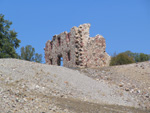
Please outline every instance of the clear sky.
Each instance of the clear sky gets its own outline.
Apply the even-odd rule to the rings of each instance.
[[[20,48],[16,51],[20,53],[20,49],[22,46],[31,45],[35,48],[36,52],[43,54],[43,60],[45,63],[44,56],[44,50],[45,44],[47,40],[51,40],[53,35],[58,34],[64,31],[68,31],[74,26],[78,26],[84,23],[91,23],[90,36],[93,37],[98,34],[103,35],[106,40],[106,50],[111,56],[115,52],[119,53],[127,50],[131,50],[133,52],[142,52],[150,55],[150,0],[0,0],[0,13],[4,14],[5,18],[13,22],[11,29],[15,28],[15,31],[19,33],[17,38],[21,40]]]

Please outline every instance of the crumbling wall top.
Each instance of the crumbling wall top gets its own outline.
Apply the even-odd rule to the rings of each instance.
[[[66,31],[61,33],[58,35],[54,35],[52,39],[52,41],[47,41],[45,51],[45,55],[46,63],[54,65],[56,65],[60,64],[60,57],[64,58],[63,59],[63,65],[66,67],[98,67],[105,66],[109,65],[110,57],[105,51],[106,45],[104,37],[100,35],[96,35],[95,37],[90,37],[89,34],[89,30],[91,25],[88,22],[87,24],[83,24],[78,27],[75,26],[71,28],[70,32],[68,34]]]

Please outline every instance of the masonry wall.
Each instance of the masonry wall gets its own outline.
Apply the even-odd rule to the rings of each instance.
[[[97,37],[90,38],[88,42],[86,47],[84,49],[85,53],[84,57],[84,61],[83,61],[85,64],[85,66],[90,67],[98,67],[109,66],[110,61],[110,57],[106,52],[105,50],[106,46],[105,40],[103,36],[99,35],[95,36]]]
[[[106,45],[105,40],[102,36],[98,35],[96,37],[90,38],[89,36],[89,32],[90,24],[84,24],[77,27],[72,27],[70,33],[64,32],[58,35],[53,36],[52,41],[47,41],[45,49],[45,59],[47,64],[54,65],[59,65],[60,56],[61,57],[63,57],[63,66],[68,67],[98,67],[107,66],[109,65],[110,57],[105,51]]]

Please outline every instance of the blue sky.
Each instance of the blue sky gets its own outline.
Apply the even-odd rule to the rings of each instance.
[[[78,26],[84,23],[91,23],[90,36],[92,37],[98,34],[103,35],[106,40],[106,50],[111,56],[115,52],[119,53],[127,50],[131,50],[133,52],[142,52],[150,55],[150,0],[54,0],[0,0],[0,13],[4,14],[5,18],[13,22],[11,29],[15,28],[15,31],[19,33],[17,38],[21,40],[20,48],[16,51],[19,53],[22,46],[31,45],[35,48],[36,52],[43,54],[43,60],[45,63],[44,56],[44,49],[46,41],[50,39],[51,40],[53,35],[58,34],[64,31],[68,31],[74,26]]]

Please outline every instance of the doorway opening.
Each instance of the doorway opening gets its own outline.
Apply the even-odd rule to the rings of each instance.
[[[58,55],[57,62],[58,67],[59,66],[63,66],[63,59],[62,55]]]

